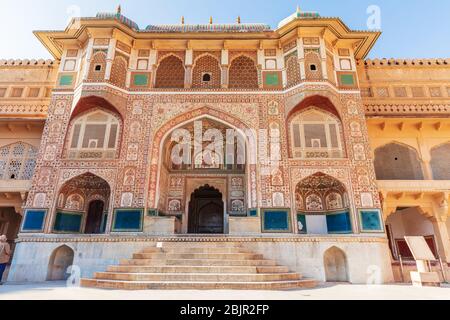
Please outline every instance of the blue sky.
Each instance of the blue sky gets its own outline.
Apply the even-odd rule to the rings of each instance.
[[[122,13],[139,24],[142,29],[149,24],[178,23],[183,14],[187,23],[208,23],[209,16],[213,16],[215,23],[234,22],[237,16],[241,16],[242,22],[257,22],[266,23],[275,28],[281,20],[294,12],[297,5],[306,11],[317,11],[323,16],[341,17],[350,28],[359,30],[366,29],[368,16],[365,12],[369,5],[378,5],[381,10],[381,26],[383,34],[369,57],[389,57],[401,58],[450,57],[450,1],[446,0],[287,0],[192,0],[186,1],[178,0],[17,0],[0,0],[0,35],[2,42],[0,49],[0,58],[50,58],[49,54],[32,33],[33,30],[59,30],[64,29],[72,15],[92,16],[101,11],[114,11],[118,4],[122,4]]]

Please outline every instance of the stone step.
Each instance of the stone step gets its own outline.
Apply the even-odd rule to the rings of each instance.
[[[101,272],[97,272],[94,276],[95,279],[108,280],[135,281],[157,281],[198,282],[196,281],[205,282],[257,282],[272,281],[285,281],[300,280],[301,276],[297,273],[260,274],[242,274],[234,273],[236,274],[208,273],[123,273]]]
[[[317,286],[317,281],[310,279],[306,279],[290,281],[244,282],[203,282],[199,281],[194,282],[162,281],[126,281],[110,280],[88,279],[81,279],[81,286],[86,287],[104,289],[135,290],[150,290],[154,289],[165,290],[218,290],[222,289],[235,290],[283,290],[305,288],[313,288]]]
[[[156,252],[173,253],[181,254],[194,253],[252,253],[247,250],[242,249],[244,248],[227,247],[221,248],[223,247],[170,247],[166,248],[161,248],[163,249],[155,248],[146,248],[140,253],[152,253]]]
[[[263,259],[263,255],[259,254],[249,253],[135,253],[133,255],[133,259],[213,259],[236,260],[254,260]]]
[[[123,265],[118,266],[108,266],[107,272],[139,273],[248,273],[285,273],[289,272],[289,268],[282,266],[170,266],[166,265],[154,266],[145,266]]]
[[[231,242],[217,242],[205,241],[203,242],[161,242],[162,246],[163,249],[168,248],[206,248],[204,247],[211,248],[243,248],[243,247],[241,243]]]
[[[120,261],[120,265],[151,266],[165,265],[172,266],[176,265],[183,266],[248,266],[275,266],[277,265],[276,261],[272,260],[255,259],[253,260],[237,260],[211,259],[123,259]]]

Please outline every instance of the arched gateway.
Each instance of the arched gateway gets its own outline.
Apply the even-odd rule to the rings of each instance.
[[[216,234],[227,233],[229,216],[245,216],[250,203],[249,196],[249,181],[248,177],[249,167],[247,160],[248,142],[242,131],[225,122],[208,115],[204,115],[180,125],[167,133],[162,142],[159,162],[157,207],[160,214],[178,217],[181,224],[180,232],[194,234]]]
[[[224,232],[224,204],[222,198],[222,193],[218,190],[206,184],[205,186],[201,187],[193,192],[190,199],[188,213],[188,233],[209,234],[220,234]]]

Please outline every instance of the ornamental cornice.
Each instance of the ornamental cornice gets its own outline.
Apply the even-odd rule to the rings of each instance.
[[[440,180],[423,180],[405,181],[399,180],[378,180],[377,184],[380,190],[391,192],[446,192],[450,191],[450,181],[446,180],[438,181]]]
[[[394,104],[388,103],[378,104],[375,103],[371,104],[364,104],[366,115],[389,114],[399,114],[403,115],[412,114],[444,114],[448,115],[450,112],[450,104]]]
[[[101,243],[116,242],[114,243],[129,242],[170,242],[174,243],[195,242],[199,243],[220,242],[254,243],[263,242],[273,242],[278,243],[282,242],[295,243],[337,242],[346,243],[387,243],[387,239],[383,237],[373,237],[349,236],[345,237],[341,236],[332,237],[326,236],[322,237],[318,236],[301,236],[293,235],[289,237],[264,236],[252,237],[226,236],[212,237],[170,236],[156,236],[134,235],[125,235],[119,236],[115,235],[95,236],[84,236],[76,235],[72,236],[64,235],[26,235],[22,234],[17,238],[16,243],[89,243],[96,242]]]
[[[22,115],[26,114],[33,115],[47,115],[48,109],[48,104],[0,104],[0,113],[3,115]]]

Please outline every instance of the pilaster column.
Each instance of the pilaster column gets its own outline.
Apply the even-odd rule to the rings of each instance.
[[[222,49],[221,54],[221,67],[222,65],[221,72],[221,84],[222,88],[228,88],[229,82],[228,74],[229,66],[229,53],[227,49]]]
[[[328,79],[327,64],[327,57],[325,41],[324,41],[323,37],[320,37],[320,53],[321,59],[322,73],[323,79]]]
[[[113,62],[115,55],[115,49],[117,41],[116,39],[111,39],[110,43],[109,44],[106,62],[105,79],[106,80],[110,80],[111,75],[111,71]]]
[[[297,50],[298,60],[300,68],[300,72],[301,80],[306,80],[306,76],[305,59],[304,49],[303,38],[301,38],[301,37],[297,39]]]
[[[448,263],[450,262],[450,238],[446,223],[449,213],[449,204],[448,199],[450,194],[445,192],[439,196],[437,203],[434,204],[432,222],[436,240],[438,252],[442,260]]]
[[[151,73],[151,88],[154,88],[156,83],[156,79],[157,61],[157,51],[153,49],[151,51],[150,49],[149,64],[149,69]]]
[[[228,74],[229,66],[227,65],[222,65],[221,68],[221,87],[224,88],[228,88],[229,83]]]
[[[282,50],[281,49],[277,49],[276,52],[277,65],[277,69],[281,70],[282,72],[282,78],[283,88],[287,86],[287,72],[285,66],[284,55]]]
[[[88,41],[88,43],[86,51],[85,64],[82,77],[82,81],[87,80],[89,72],[91,62],[93,47],[94,43],[94,39],[92,38],[91,37]]]
[[[185,83],[184,87],[187,88],[191,88],[192,86],[192,65],[186,65],[185,70],[185,77],[184,81]]]
[[[430,160],[426,159],[428,160],[423,160],[423,167],[424,179],[427,180],[433,180],[433,174],[430,162]]]
[[[193,57],[193,50],[191,49],[187,49],[185,55],[185,78],[184,83],[185,81],[185,88],[191,88],[192,86],[192,77]]]

